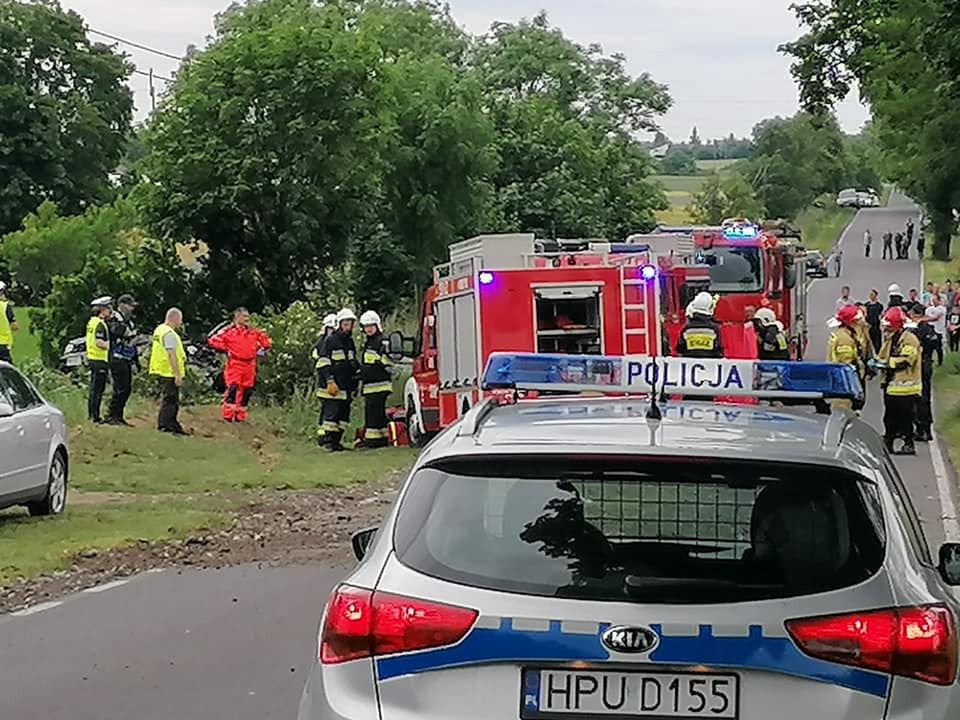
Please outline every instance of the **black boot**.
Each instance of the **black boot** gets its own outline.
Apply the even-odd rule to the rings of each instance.
[[[899,453],[901,455],[916,455],[916,451],[914,441],[910,440],[911,441],[905,441]]]

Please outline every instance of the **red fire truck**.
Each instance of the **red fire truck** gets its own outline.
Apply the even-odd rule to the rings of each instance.
[[[768,251],[762,244],[727,245],[711,234],[712,229],[669,230],[630,237],[624,244],[595,240],[537,240],[533,234],[479,236],[450,246],[450,261],[434,269],[434,282],[424,293],[417,338],[404,341],[395,334],[391,343],[413,357],[413,373],[404,390],[409,432],[414,443],[453,423],[480,399],[479,380],[489,355],[494,352],[524,352],[565,354],[662,355],[674,347],[687,303],[701,290],[719,293],[718,315],[724,325],[724,339],[732,343],[736,329],[743,330],[745,304],[770,304],[789,328],[798,304],[788,297],[798,284],[779,269],[794,261],[789,253]],[[781,273],[779,281],[768,280],[769,273]],[[748,293],[746,300],[732,296]],[[762,242],[775,246],[773,238]]]

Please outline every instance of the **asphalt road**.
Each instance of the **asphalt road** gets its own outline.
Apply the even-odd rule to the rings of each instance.
[[[99,592],[84,592],[65,599],[62,604],[25,615],[0,617],[0,720],[265,720],[294,718],[307,671],[316,650],[316,627],[327,595],[344,571],[323,567],[267,569],[242,567],[216,571],[167,571],[145,574]],[[826,319],[831,316],[842,285],[851,284],[855,298],[863,297],[874,287],[883,292],[892,281],[906,289],[920,284],[920,261],[880,261],[879,238],[886,229],[899,229],[916,209],[904,198],[895,195],[889,208],[862,211],[844,234],[845,261],[842,277],[814,281],[810,297],[810,359],[822,357],[826,346]],[[933,549],[944,537],[944,502],[940,499],[954,483],[941,472],[939,483],[930,446],[921,446],[917,458],[897,458],[920,512]],[[878,388],[872,385],[864,418],[879,428],[882,409]],[[868,226],[874,234],[876,258],[863,259],[862,235]],[[956,518],[948,512],[947,530],[956,535]]]

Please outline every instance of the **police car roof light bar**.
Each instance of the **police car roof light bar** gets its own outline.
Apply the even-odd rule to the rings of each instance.
[[[490,356],[482,381],[483,390],[508,390],[571,394],[594,392],[613,394],[650,395],[655,393],[676,394],[691,397],[741,396],[768,399],[816,400],[833,399],[862,400],[863,390],[855,370],[846,364],[809,362],[702,359],[640,356],[557,355],[520,353],[495,353]]]

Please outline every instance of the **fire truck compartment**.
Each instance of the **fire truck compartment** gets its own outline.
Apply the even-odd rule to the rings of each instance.
[[[597,285],[550,287],[534,287],[537,330],[537,353],[588,354],[600,354],[602,350],[601,287]]]
[[[470,386],[477,384],[479,375],[475,293],[469,292],[464,294],[438,300],[436,304],[439,384],[441,389]]]

